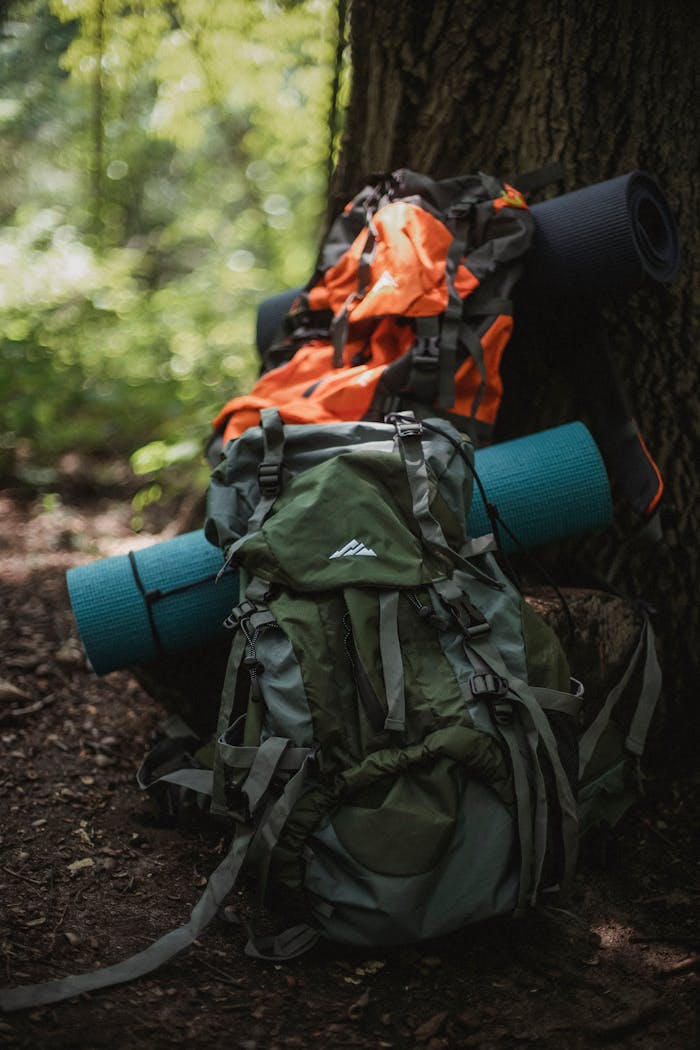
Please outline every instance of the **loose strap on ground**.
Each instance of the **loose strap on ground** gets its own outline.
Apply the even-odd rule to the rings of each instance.
[[[200,899],[193,909],[188,923],[168,933],[144,950],[121,962],[96,971],[80,975],[74,975],[41,984],[0,991],[0,1010],[11,1011],[40,1006],[64,1000],[80,994],[131,981],[153,971],[193,943],[215,915],[235,884],[244,862],[254,831],[251,827],[238,830],[227,855],[211,876]]]

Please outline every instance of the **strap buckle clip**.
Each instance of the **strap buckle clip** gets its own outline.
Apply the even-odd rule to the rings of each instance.
[[[460,631],[467,640],[477,638],[490,632],[490,624],[480,611],[464,596],[454,602],[443,602],[448,611],[456,622]]]
[[[423,432],[423,427],[420,421],[411,413],[402,413],[394,412],[386,416],[386,422],[391,423],[395,426],[399,438],[405,438],[413,436],[421,436]]]
[[[493,672],[481,672],[470,675],[469,684],[474,699],[502,700],[507,696],[509,686],[508,679]]]
[[[499,725],[509,725],[513,720],[514,714],[512,701],[508,697],[509,684],[507,679],[493,672],[480,672],[472,675],[469,680],[469,685],[474,699],[483,699],[489,702],[493,719]]]
[[[223,628],[230,630],[237,630],[245,620],[247,620],[257,612],[260,607],[255,603],[246,599],[234,607],[223,622]]]
[[[261,495],[266,498],[272,498],[276,497],[280,489],[282,472],[282,464],[278,462],[264,462],[259,465],[257,472],[257,477]]]
[[[413,367],[418,371],[426,371],[436,369],[439,363],[439,358],[440,350],[439,339],[437,335],[429,336],[417,336],[416,340],[411,350],[411,362]]]

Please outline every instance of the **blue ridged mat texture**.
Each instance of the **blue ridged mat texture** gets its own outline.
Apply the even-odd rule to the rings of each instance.
[[[662,283],[668,283],[676,276],[680,263],[680,250],[676,224],[666,199],[655,180],[645,172],[633,172],[532,205],[531,212],[536,225],[533,245],[526,259],[520,291],[538,295],[558,292],[583,298],[630,290],[640,285],[645,276]]]
[[[222,553],[206,541],[203,531],[195,531],[126,555],[111,557],[68,570],[67,579],[70,600],[87,656],[97,674],[153,661],[163,653],[179,653],[225,634],[223,621],[239,599],[237,573],[228,570],[214,583],[223,563]],[[584,424],[572,423],[477,451],[475,464],[489,502],[496,505],[503,519],[526,547],[538,546],[609,525],[612,511],[608,479],[599,451]],[[470,535],[477,536],[492,531],[482,498],[476,488],[467,524]],[[503,533],[504,550],[512,550],[515,544]]]
[[[103,674],[125,667],[149,663],[164,653],[182,652],[223,632],[223,621],[238,600],[238,580],[236,572],[226,572],[214,583],[223,563],[222,551],[209,544],[200,529],[125,555],[115,556],[71,569],[67,573],[68,592],[79,631],[89,660],[96,673]]]
[[[608,478],[600,451],[583,423],[575,422],[479,450],[475,456],[475,465],[489,503],[494,504],[508,527],[525,547],[531,548],[608,526],[612,519],[612,503]],[[481,494],[476,486],[467,524],[470,535],[479,536],[492,530]],[[502,548],[507,552],[515,551],[517,544],[502,530],[501,535]]]

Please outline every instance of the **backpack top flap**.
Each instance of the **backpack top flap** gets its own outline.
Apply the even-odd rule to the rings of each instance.
[[[228,443],[221,461],[212,474],[209,490],[205,534],[209,542],[225,551],[248,532],[250,520],[267,489],[263,474],[276,475],[277,492],[281,492],[294,476],[354,449],[391,453],[396,447],[397,431],[391,423],[341,422],[326,425],[296,424],[283,426],[277,413],[265,412],[262,416],[262,426],[250,428],[239,438]],[[457,432],[447,420],[430,420],[432,429],[420,435],[426,463],[442,497],[458,520],[466,520],[472,497],[472,477],[462,458],[462,452],[471,458],[473,451],[465,436]],[[324,511],[322,544],[318,553],[325,549],[336,508]],[[355,537],[351,529],[344,541],[328,548],[326,558]],[[374,513],[373,505],[365,509],[366,518],[371,519]],[[347,492],[342,492],[342,504],[345,509]],[[301,538],[301,545],[311,541],[308,535]],[[357,523],[364,529],[366,520]]]
[[[252,534],[236,552],[235,561],[258,577],[306,592],[321,591],[351,586],[392,587],[417,587],[446,575],[453,569],[447,555],[426,545],[414,511],[414,501],[403,458],[395,452],[362,449],[337,455],[295,477],[275,503],[271,514],[260,530]],[[452,512],[438,490],[437,482],[428,468],[431,514],[439,522],[448,546],[459,551],[465,542],[464,519]]]

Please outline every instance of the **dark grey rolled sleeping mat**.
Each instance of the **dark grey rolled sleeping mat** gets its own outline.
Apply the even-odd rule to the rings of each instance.
[[[536,232],[516,294],[516,312],[522,332],[536,343],[543,333],[568,350],[561,355],[560,366],[575,390],[617,489],[634,511],[650,521],[661,500],[663,485],[662,477],[639,432],[625,388],[612,355],[600,305],[605,299],[621,297],[649,280],[665,284],[676,278],[680,265],[680,243],[674,217],[658,183],[646,172],[635,171],[531,206]]]
[[[667,284],[676,276],[680,263],[679,239],[675,222],[665,197],[655,180],[645,172],[633,172],[532,205],[531,212],[535,221],[535,238],[526,262],[523,283],[530,293],[558,291],[580,299],[635,289],[646,277]]]

